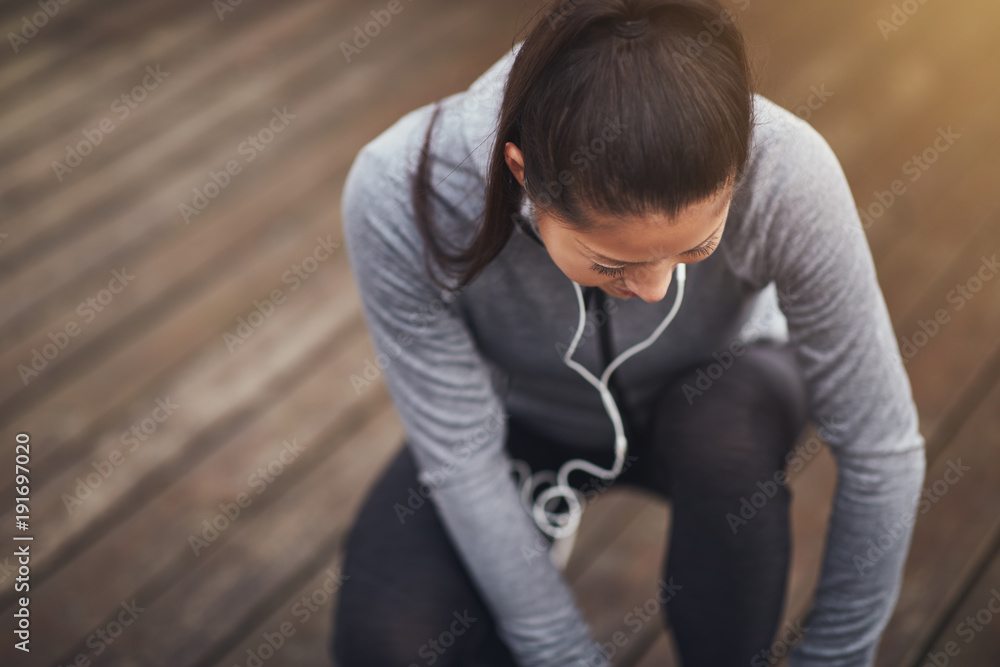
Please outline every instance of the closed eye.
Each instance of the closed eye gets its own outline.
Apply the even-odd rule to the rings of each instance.
[[[615,267],[608,267],[595,263],[590,267],[590,269],[611,277],[619,277],[623,275],[627,266]]]
[[[697,257],[705,257],[711,254],[717,247],[717,243],[711,243],[711,244],[697,248],[686,253],[692,256]]]
[[[610,277],[619,277],[623,275],[628,266],[611,267],[605,266],[595,262],[589,269]],[[712,253],[717,247],[717,243],[712,243],[687,252],[685,255],[693,257],[702,258],[706,257]]]

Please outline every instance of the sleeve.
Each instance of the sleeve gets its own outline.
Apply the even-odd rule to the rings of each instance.
[[[511,460],[506,448],[507,422],[488,367],[462,318],[452,306],[454,292],[440,292],[426,274],[419,235],[405,227],[413,225],[409,188],[393,181],[380,161],[366,146],[357,156],[346,178],[341,206],[346,247],[365,316],[387,386],[405,430],[423,481],[432,488],[431,497],[460,556],[496,620],[498,632],[522,667],[584,665],[607,666],[566,582],[548,557],[538,557],[540,544],[549,547],[546,539],[522,507],[511,472]]]
[[[821,572],[810,612],[804,622],[805,637],[790,653],[791,667],[861,667],[873,664],[878,643],[895,607],[925,473],[925,444],[910,387],[864,231],[841,165],[825,140],[806,123],[795,118],[780,141],[778,164],[765,234],[764,266],[777,287],[780,307],[788,322],[789,338],[806,378],[811,416],[837,462],[838,477]]]

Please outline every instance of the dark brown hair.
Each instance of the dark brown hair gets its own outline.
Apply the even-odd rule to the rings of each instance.
[[[416,221],[426,243],[428,272],[437,286],[445,287],[433,273],[432,261],[458,278],[457,288],[467,286],[502,251],[511,236],[525,193],[505,162],[505,144],[512,141],[523,152],[527,193],[536,207],[584,232],[595,227],[594,213],[603,217],[660,214],[672,217],[685,208],[718,192],[729,181],[739,182],[747,162],[753,124],[753,85],[745,43],[731,13],[714,0],[552,0],[541,9],[514,59],[506,81],[489,168],[482,225],[468,248],[447,252],[435,232],[428,196],[430,136],[440,108],[434,110],[414,177],[412,192]]]

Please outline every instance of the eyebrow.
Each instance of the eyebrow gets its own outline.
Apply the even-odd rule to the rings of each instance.
[[[627,266],[642,265],[650,262],[631,262],[614,259],[601,254],[591,249],[577,239],[575,239],[581,246],[596,258],[605,262]],[[705,241],[686,251],[677,254],[682,255],[686,255],[694,252],[710,244],[711,241],[725,224],[728,217],[727,216]]]

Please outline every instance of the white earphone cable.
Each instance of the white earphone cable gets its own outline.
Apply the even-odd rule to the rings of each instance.
[[[540,471],[524,478],[521,494],[522,502],[542,531],[555,538],[565,538],[574,534],[578,528],[582,514],[582,508],[577,491],[568,484],[569,473],[573,470],[581,470],[603,479],[614,479],[619,475],[624,464],[628,444],[617,405],[608,387],[608,381],[613,371],[632,356],[652,345],[674,318],[682,303],[686,279],[686,266],[679,263],[676,268],[677,289],[674,304],[663,320],[649,337],[625,351],[609,364],[599,379],[583,366],[571,358],[578,345],[585,326],[586,310],[580,285],[573,281],[579,309],[578,327],[571,344],[563,356],[564,363],[575,370],[599,391],[604,406],[613,424],[616,436],[615,443],[615,463],[609,471],[583,459],[572,459],[562,464],[552,483],[553,471]],[[548,502],[561,497],[569,507],[568,511],[560,513],[550,512],[545,509]],[[538,484],[548,480],[553,485],[547,489],[531,504],[531,499]]]

